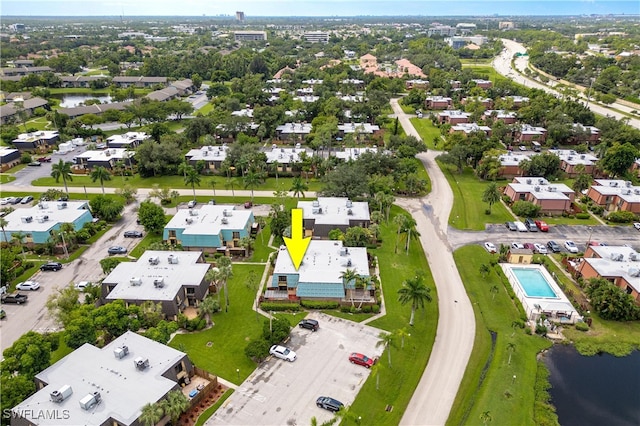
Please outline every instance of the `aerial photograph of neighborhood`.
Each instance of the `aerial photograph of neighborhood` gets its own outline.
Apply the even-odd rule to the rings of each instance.
[[[467,426],[640,426],[640,2],[621,0],[409,0],[403,3],[389,0],[0,0],[0,426],[227,426]]]

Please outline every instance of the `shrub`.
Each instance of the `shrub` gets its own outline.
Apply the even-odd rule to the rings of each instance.
[[[361,312],[364,313],[371,313],[372,311],[372,306],[370,305],[366,305],[362,307]]]
[[[267,302],[263,302],[260,306],[262,310],[267,311],[275,311],[279,312],[286,311],[297,312],[301,309],[299,304],[295,303],[283,303]]]
[[[349,313],[350,311],[350,306],[342,306],[340,309],[341,312],[345,313]]]
[[[616,212],[612,212],[608,214],[606,218],[610,221],[616,223],[630,223],[636,220],[636,216],[634,213],[627,211],[618,211]]]
[[[589,217],[591,216],[587,213],[586,212],[582,213],[578,213],[575,215],[577,219],[581,219],[583,220],[591,218]]]
[[[336,309],[340,306],[338,302],[326,301],[316,301],[306,300],[301,302],[301,305],[306,308],[311,309]]]
[[[508,205],[511,205],[512,203],[512,201],[510,197],[506,195],[503,195],[502,198],[503,202]]]
[[[595,214],[600,215],[604,212],[604,208],[601,206],[593,204],[587,208]]]
[[[380,311],[380,305],[376,305],[378,304],[372,306],[372,311],[374,314],[378,314]]]
[[[269,344],[266,340],[262,339],[256,339],[249,342],[245,348],[245,355],[255,362],[258,363],[262,362],[269,354]]]
[[[534,205],[533,203],[526,201],[516,201],[511,207],[513,211],[517,216],[528,217],[538,217],[540,210],[540,206]]]
[[[539,324],[536,325],[535,333],[543,336],[547,334],[547,330],[548,331],[546,326]]]
[[[584,322],[578,322],[574,325],[577,330],[585,332],[589,330],[589,326]]]

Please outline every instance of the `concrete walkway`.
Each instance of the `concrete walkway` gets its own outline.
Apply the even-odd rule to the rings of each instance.
[[[448,219],[453,203],[453,194],[444,175],[435,162],[435,157],[440,153],[432,151],[418,155],[432,180],[432,192],[425,197],[418,199],[398,199],[397,204],[407,210],[416,221],[421,243],[426,254],[437,289],[439,314],[437,332],[432,352],[425,371],[401,420],[401,425],[442,425],[446,423],[465,371],[473,346],[475,334],[475,320],[472,307],[456,267],[447,235]],[[397,103],[397,99],[391,99],[391,105],[406,134],[420,138],[417,132]]]

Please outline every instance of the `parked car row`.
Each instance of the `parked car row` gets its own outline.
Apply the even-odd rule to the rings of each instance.
[[[10,204],[14,205],[19,203],[22,204],[26,204],[32,201],[33,201],[33,197],[29,195],[30,196],[20,197],[5,197],[1,199],[0,200],[0,204],[3,205]]]
[[[505,222],[505,226],[508,230],[512,231],[527,232],[535,232],[539,231],[544,232],[549,232],[549,227],[545,222],[541,220],[534,220],[530,218],[526,218],[525,222],[517,221],[509,221]]]
[[[547,244],[535,243],[529,243],[511,242],[508,246],[512,249],[527,249],[531,250],[535,253],[542,254],[548,254],[549,250],[554,253],[558,253],[562,251],[562,246],[555,241],[552,240],[547,242]],[[564,242],[564,248],[570,253],[576,254],[580,251],[576,244],[570,240]],[[498,248],[493,242],[484,242],[483,246],[488,253],[498,253]],[[607,244],[591,241],[587,245],[594,246],[603,246]]]

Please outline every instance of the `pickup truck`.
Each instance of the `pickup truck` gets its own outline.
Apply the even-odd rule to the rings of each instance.
[[[18,293],[13,293],[15,294],[2,294],[1,296],[0,303],[14,304],[18,304],[26,303],[28,298],[28,296],[27,295]]]

